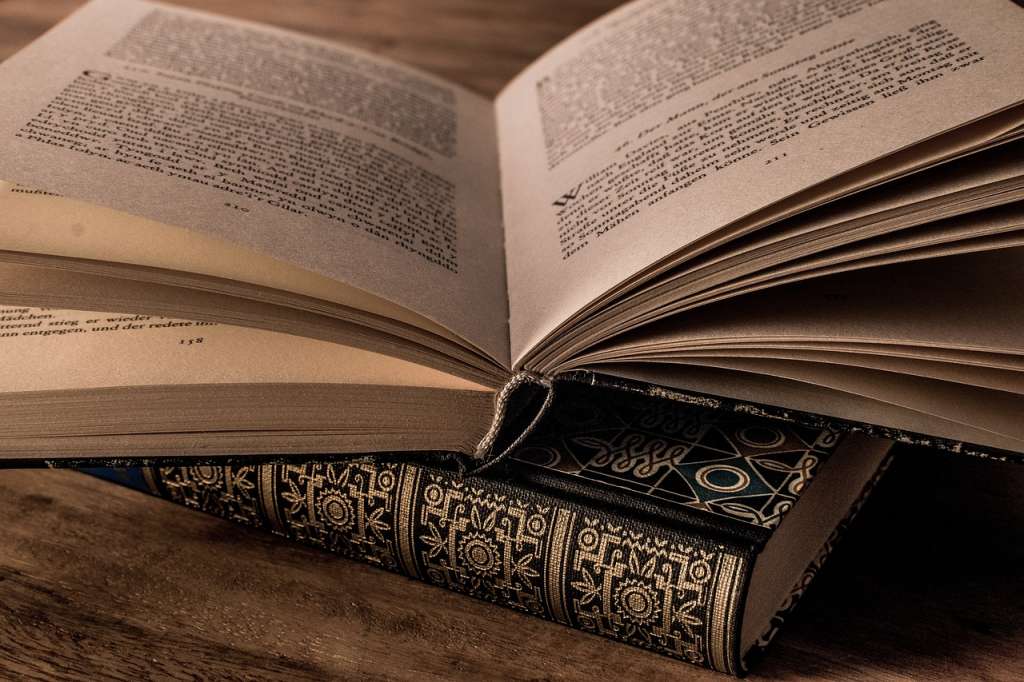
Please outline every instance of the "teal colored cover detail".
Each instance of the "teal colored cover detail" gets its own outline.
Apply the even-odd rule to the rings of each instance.
[[[145,481],[142,468],[137,467],[127,468],[96,467],[82,469],[85,473],[142,491],[151,492]]]

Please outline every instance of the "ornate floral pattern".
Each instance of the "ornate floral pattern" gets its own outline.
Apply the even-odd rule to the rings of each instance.
[[[161,493],[184,504],[248,523],[263,524],[287,536],[461,592],[619,640],[720,669],[732,665],[735,631],[723,620],[736,611],[747,560],[741,550],[656,526],[625,520],[622,516],[582,507],[541,494],[520,490],[497,481],[457,479],[456,475],[409,465],[345,464],[269,465],[258,467],[176,467],[157,469],[155,482]]]

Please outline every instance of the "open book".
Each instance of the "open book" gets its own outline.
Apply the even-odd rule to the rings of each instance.
[[[780,5],[731,0],[639,0],[579,31],[526,69],[492,102],[436,77],[348,48],[266,27],[133,0],[94,0],[0,66],[0,338],[0,456],[9,462],[95,455],[264,454],[447,450],[493,457],[519,386],[549,387],[561,377],[605,377],[717,395],[1002,450],[1024,451],[1024,52],[1024,9],[1010,0],[806,0]]]

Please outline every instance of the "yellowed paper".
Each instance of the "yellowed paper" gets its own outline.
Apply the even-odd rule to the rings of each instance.
[[[406,361],[329,342],[258,330],[203,322],[137,315],[0,306],[0,392],[75,390],[127,386],[146,386],[240,383],[329,383],[487,390],[482,386]]]
[[[169,224],[205,232],[389,300],[429,318],[474,343],[504,364],[508,359],[507,313],[493,109],[491,103],[453,84],[357,50],[263,26],[134,0],[95,0],[0,66],[0,140],[0,177]]]
[[[841,13],[831,3],[807,2],[786,5],[785,17],[743,0],[642,0],[623,7],[566,40],[523,72],[498,98],[497,109],[509,272],[512,355],[515,362],[572,314],[642,270],[739,219],[827,179],[1020,102],[1024,94],[1024,9],[1004,0],[983,0],[967,3],[914,0],[844,3]]]

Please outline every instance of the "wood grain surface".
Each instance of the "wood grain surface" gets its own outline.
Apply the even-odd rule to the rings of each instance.
[[[319,679],[716,680],[723,676],[311,549],[73,471],[7,471],[0,471],[0,679]],[[868,679],[1016,680],[1024,669],[1024,582],[1024,512],[1020,503],[1024,468],[922,451],[903,451],[751,679],[863,680]]]
[[[69,471],[0,471],[0,679],[473,679],[717,680],[722,676],[348,561]],[[1024,468],[918,450],[905,450],[751,679],[882,679],[1015,680],[1024,677]],[[420,66],[490,95],[538,54],[616,3],[600,0],[489,2],[485,0],[189,0],[180,4],[270,23],[337,40]],[[10,55],[80,4],[77,0],[0,0],[0,59]]]

